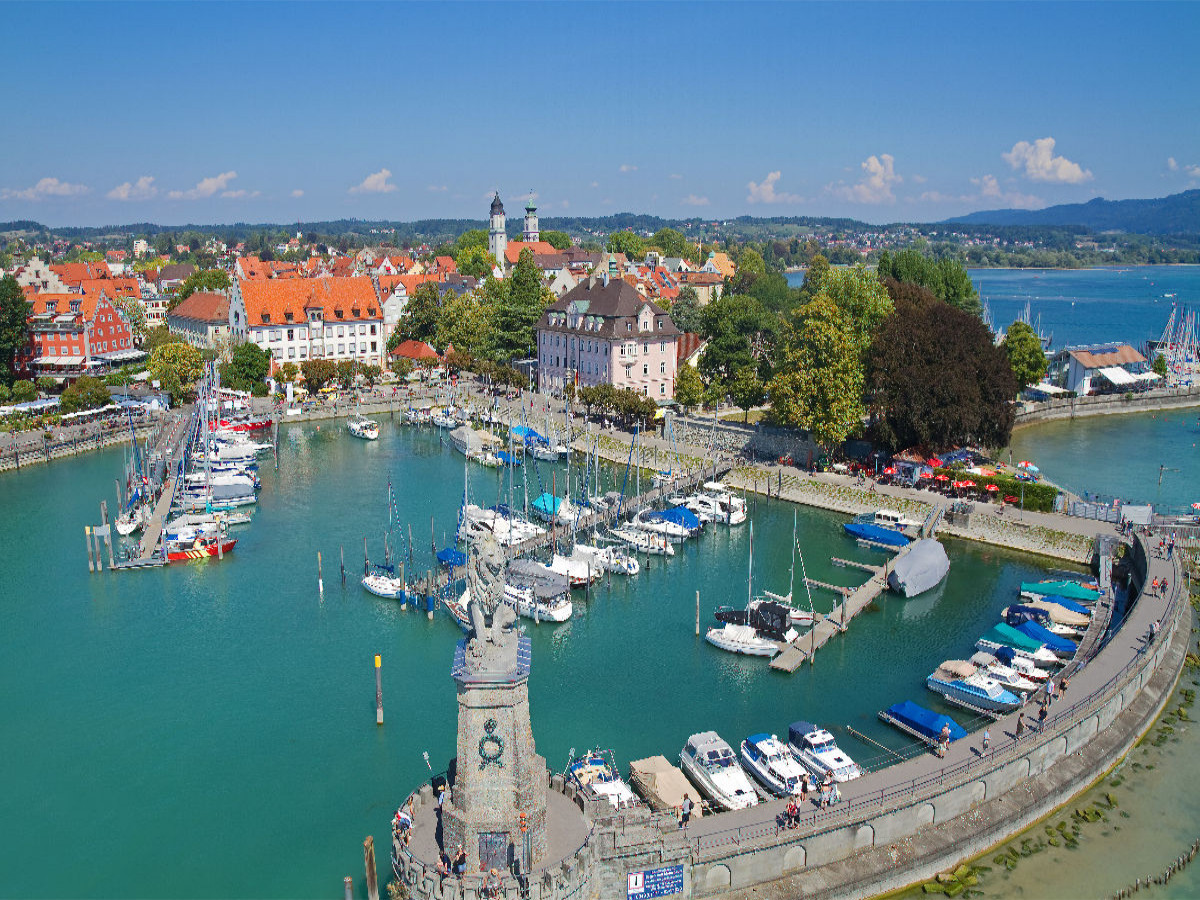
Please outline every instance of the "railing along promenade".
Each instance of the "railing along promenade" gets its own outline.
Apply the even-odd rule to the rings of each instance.
[[[802,811],[797,828],[791,831],[781,824],[778,814],[770,820],[731,827],[691,838],[694,863],[718,859],[732,851],[788,844],[934,798],[1022,757],[1066,733],[1112,699],[1152,664],[1153,655],[1145,644],[1106,681],[1079,699],[1057,701],[1065,707],[1050,715],[1039,730],[1027,730],[1022,737],[1011,737],[1004,727],[1007,718],[992,725],[992,749],[986,754],[970,753],[966,760],[909,778],[898,779],[860,796],[851,796],[826,809]],[[1173,561],[1170,594],[1161,615],[1162,626],[1156,640],[1162,644],[1173,631],[1176,618],[1189,607],[1180,598],[1185,589],[1177,558]],[[1107,648],[1119,653],[1110,640],[1093,658],[1077,668],[1076,673],[1082,673],[1093,660],[1099,659]],[[914,761],[910,760],[887,768],[877,774],[897,773]],[[1142,594],[1136,603],[1154,602],[1157,598]],[[1150,566],[1150,550],[1144,539],[1139,537]],[[914,759],[930,761],[929,754],[918,751]],[[853,793],[852,782],[841,786],[843,793]],[[1127,625],[1131,615],[1120,624]]]

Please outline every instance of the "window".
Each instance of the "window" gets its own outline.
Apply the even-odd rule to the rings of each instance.
[[[644,376],[648,375],[648,364],[644,364],[643,367],[643,374]]]
[[[325,326],[325,338],[329,338],[333,337],[333,326]]]
[[[621,345],[620,350],[619,352],[621,356],[625,356],[625,345]]]
[[[628,322],[626,323],[627,327],[627,333],[632,331],[632,323]]]
[[[338,347],[337,352],[339,355],[344,354],[345,350],[345,343],[340,343],[336,346]]]
[[[299,355],[301,359],[305,359],[307,356],[307,348],[302,345],[299,349]]]
[[[666,385],[661,383],[660,388],[660,395],[664,395],[665,397],[666,391]]]
[[[665,353],[667,348],[666,343],[667,342],[664,341],[660,342],[660,352],[661,352]]]
[[[345,326],[338,325],[337,328],[337,337],[345,337]]]
[[[288,348],[287,353],[289,359],[294,359],[296,356],[296,352],[295,348]]]
[[[367,350],[367,346],[366,342],[361,342],[359,345],[360,353],[366,354]]]
[[[370,349],[372,353],[377,352],[377,342],[373,341],[370,344]],[[371,328],[374,330],[374,327]]]
[[[294,339],[295,331],[290,327],[287,331],[287,341],[292,342]]]
[[[644,341],[643,346],[643,353],[649,354],[649,343]]]
[[[376,328],[377,328],[376,324],[370,324],[370,335],[375,336],[377,333]],[[372,345],[373,350],[375,345]]]
[[[666,362],[664,361],[660,363],[660,374],[665,374],[666,372]]]

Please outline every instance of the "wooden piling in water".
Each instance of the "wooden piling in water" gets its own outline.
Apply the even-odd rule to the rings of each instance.
[[[95,572],[95,568],[94,561],[92,543],[92,530],[90,526],[85,526],[85,540],[87,547],[89,572]]]
[[[343,880],[344,896],[344,900],[353,900],[353,880],[351,876],[345,876]]]
[[[344,547],[339,544],[340,564],[340,573],[342,586],[345,587],[346,583],[346,576],[344,558]]]
[[[323,596],[323,586],[322,563],[321,551],[317,550],[318,576],[319,593]]]
[[[367,888],[369,900],[379,900],[379,895],[374,847],[373,836],[368,835],[364,842],[364,848]]]
[[[695,635],[699,637],[700,631],[700,592],[698,589],[695,593]]]

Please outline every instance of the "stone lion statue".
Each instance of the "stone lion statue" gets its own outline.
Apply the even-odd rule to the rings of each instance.
[[[503,599],[505,583],[504,573],[507,561],[495,541],[489,538],[473,547],[468,573],[469,599],[467,610],[472,626],[472,634],[467,645],[467,666],[474,671],[511,671],[516,665],[517,633],[514,628],[517,618],[515,611]]]

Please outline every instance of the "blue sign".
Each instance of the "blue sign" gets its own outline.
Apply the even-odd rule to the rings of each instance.
[[[684,889],[684,865],[676,865],[628,874],[628,887],[627,894],[628,900],[640,900],[682,893]]]

